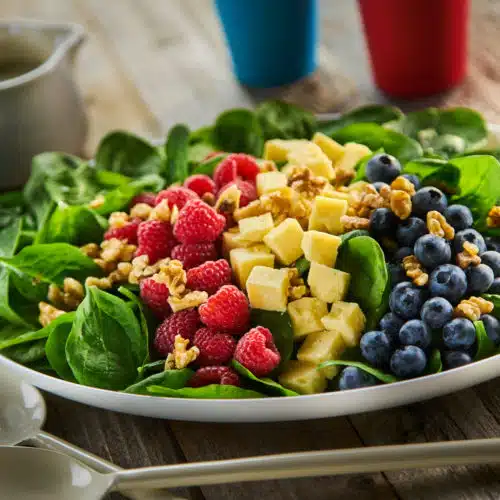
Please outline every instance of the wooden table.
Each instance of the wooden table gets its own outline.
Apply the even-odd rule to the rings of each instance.
[[[175,122],[182,121],[197,126],[210,122],[223,109],[238,105],[251,106],[255,97],[233,82],[224,46],[210,0],[0,0],[0,17],[36,17],[51,20],[71,20],[85,25],[90,36],[77,61],[76,74],[87,104],[91,125],[87,150],[89,156],[104,133],[112,128],[125,128],[150,136],[162,134]],[[172,422],[127,416],[90,408],[48,395],[49,414],[46,429],[124,467],[237,457],[264,453],[500,436],[500,393],[497,379],[469,390],[411,406],[342,418],[306,422],[244,425]],[[475,499],[500,498],[500,468],[491,466],[471,466],[303,480],[240,484],[181,490],[181,494],[191,499],[371,499]],[[303,83],[281,91],[281,95],[321,111],[333,110],[363,102],[384,100],[372,87],[354,2],[345,0],[321,0],[322,26],[320,54],[321,69],[316,76]],[[471,45],[470,77],[460,88],[449,94],[421,103],[401,103],[406,108],[427,104],[474,106],[489,119],[500,123],[500,58],[497,47],[500,29],[500,0],[474,0]]]

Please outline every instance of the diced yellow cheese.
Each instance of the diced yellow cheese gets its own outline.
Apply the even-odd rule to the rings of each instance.
[[[287,156],[289,163],[301,166],[307,166],[315,176],[322,176],[331,181],[335,176],[334,170],[332,162],[324,152],[315,144],[310,141],[306,147],[291,151]]]
[[[350,274],[344,272],[315,262],[311,262],[308,277],[308,284],[311,290],[312,295],[326,302],[331,303],[343,300],[347,293],[350,281]]]
[[[289,277],[286,269],[273,269],[269,267],[255,266],[251,271],[246,282],[247,292],[250,304],[252,308],[282,312],[286,311],[288,298],[287,297],[289,282]]]
[[[360,192],[364,190],[369,183],[365,181],[357,181],[347,186],[346,188],[348,192]]]
[[[288,140],[277,139],[267,140],[264,146],[264,159],[268,160],[272,160],[276,162],[283,162],[287,160],[287,156],[292,150],[297,149],[304,148],[310,141],[304,139]]]
[[[335,164],[336,169],[348,170],[355,167],[360,160],[366,156],[370,155],[372,153],[370,149],[366,146],[362,144],[352,143],[348,143],[344,145],[344,154],[340,158]]]
[[[249,241],[258,242],[262,241],[264,237],[274,226],[274,222],[271,213],[267,212],[258,216],[250,217],[243,219],[238,222],[241,237]]]
[[[336,234],[341,234],[343,231],[343,224],[340,218],[347,214],[348,202],[343,199],[338,199],[321,196],[317,196],[314,200],[311,213],[309,220],[309,230],[316,230]]]
[[[365,328],[366,320],[365,315],[357,303],[343,302],[337,302],[332,305],[330,313],[321,319],[325,329],[338,331],[342,336],[347,346],[352,347],[358,345],[362,334]]]
[[[247,249],[243,248],[232,249],[230,253],[230,263],[238,284],[243,289],[245,289],[248,278],[253,268],[257,266],[265,266],[270,268],[274,267],[275,256],[271,253],[259,251],[255,251],[251,248]]]
[[[315,230],[311,230],[304,233],[302,241],[302,249],[307,260],[331,267],[334,267],[336,260],[339,247],[342,239],[337,236]]]
[[[299,349],[297,355],[298,360],[311,363],[318,365],[326,361],[339,359],[346,347],[346,345],[341,334],[337,331],[321,331],[309,334],[302,345]],[[322,370],[324,374],[327,378],[332,379],[339,371],[337,366],[332,366]]]
[[[332,198],[340,199],[344,200],[349,201],[351,198],[350,194],[346,192],[338,191],[330,184],[327,184],[319,194],[322,196]]]
[[[321,393],[327,388],[327,380],[324,374],[317,370],[315,364],[301,361],[296,361],[292,360],[286,364],[283,371],[278,378],[281,385],[300,394],[310,394]]]
[[[279,261],[284,265],[288,265],[295,261],[303,255],[303,251],[301,245],[304,232],[301,226],[297,220],[292,218],[287,218],[277,226],[268,232],[264,237],[264,242],[276,255]]]
[[[294,339],[299,340],[305,336],[314,332],[320,331],[324,329],[323,323],[321,322],[321,318],[327,314],[327,304],[319,299],[312,297],[304,297],[288,304],[288,313],[291,319],[294,336]]]
[[[343,146],[331,138],[324,134],[320,132],[316,132],[312,138],[312,142],[318,145],[321,149],[329,158],[334,163],[342,157],[344,153],[344,146]]]
[[[230,251],[236,248],[246,248],[256,243],[243,239],[238,231],[238,233],[224,232],[222,239],[222,251],[224,258],[228,259],[229,257]]]
[[[259,173],[256,178],[256,185],[258,197],[265,193],[275,191],[279,189],[283,188],[287,186],[287,178],[286,174],[278,171],[274,171],[270,172]]]

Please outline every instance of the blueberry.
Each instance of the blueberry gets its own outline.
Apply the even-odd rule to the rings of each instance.
[[[381,330],[383,330],[390,338],[394,342],[398,341],[398,334],[405,321],[392,312],[387,312],[381,319],[379,325]]]
[[[398,377],[405,378],[417,377],[423,373],[427,364],[427,358],[425,353],[421,348],[414,346],[404,346],[403,348],[397,349],[391,357],[390,364],[391,371]]]
[[[344,368],[340,374],[339,379],[338,386],[339,384],[339,390],[347,390],[354,389],[376,385],[378,382],[376,378],[370,374],[356,367],[350,366]]]
[[[372,212],[370,219],[370,230],[378,236],[386,236],[394,233],[396,229],[398,220],[397,218],[391,210],[387,208],[378,208]]]
[[[443,340],[444,344],[448,349],[465,351],[473,345],[476,339],[476,334],[474,324],[469,319],[463,318],[454,319],[443,327]]]
[[[500,277],[494,279],[493,282],[488,290],[488,293],[493,294],[500,294]]]
[[[383,182],[375,182],[374,181],[373,186],[377,191],[378,192],[380,192],[380,189],[385,186],[388,188],[390,188],[390,187],[387,183]]]
[[[414,254],[422,265],[429,270],[431,270],[441,265],[449,262],[451,258],[451,250],[446,240],[438,236],[431,234],[426,234],[417,240],[414,246]]]
[[[443,354],[443,364],[446,369],[451,369],[466,365],[471,363],[472,359],[470,355],[464,352],[458,351],[445,351]]]
[[[404,319],[412,319],[418,317],[421,307],[426,298],[425,292],[409,282],[402,282],[395,286],[390,295],[389,300],[389,305],[392,312]]]
[[[406,273],[402,267],[400,263],[389,263],[388,268],[390,279],[392,289],[399,283],[407,281],[407,277]]]
[[[457,304],[467,291],[467,281],[466,276],[463,270],[457,266],[450,264],[445,264],[436,268],[431,274],[429,280],[429,288],[431,296],[436,297],[443,297],[453,304]]]
[[[487,314],[482,316],[481,315],[481,319],[485,328],[487,334],[489,338],[496,346],[500,345],[500,321],[492,315]]]
[[[412,198],[412,208],[415,215],[423,217],[430,211],[435,210],[441,213],[445,211],[448,203],[446,197],[442,191],[435,187],[430,186],[419,189]]]
[[[456,232],[453,244],[454,246],[454,250],[457,254],[463,251],[463,244],[467,241],[477,246],[479,250],[479,254],[486,252],[486,244],[481,234],[475,230],[471,228]]]
[[[425,302],[421,310],[421,318],[431,329],[439,329],[441,328],[452,319],[453,313],[453,306],[445,299],[441,297],[433,297]]]
[[[421,188],[421,184],[420,180],[417,175],[411,174],[402,174],[402,177],[406,178],[408,180],[414,185],[415,189],[415,190],[419,190]]]
[[[471,212],[469,208],[463,205],[451,205],[445,210],[444,215],[447,221],[456,231],[460,231],[471,227],[473,223],[473,217]]]
[[[500,239],[489,236],[484,238],[488,250],[490,250],[500,252]]]
[[[402,247],[397,250],[393,256],[393,261],[396,262],[401,262],[404,258],[413,254],[413,249],[410,247]]]
[[[383,367],[388,365],[393,349],[391,340],[385,332],[381,331],[369,331],[362,336],[360,342],[361,355],[372,365],[376,367]]]
[[[397,177],[401,174],[401,163],[394,157],[385,153],[375,155],[366,163],[366,176],[369,182],[383,182],[389,184]]]
[[[425,222],[421,219],[417,217],[410,217],[401,223],[397,228],[396,233],[396,237],[399,244],[403,246],[413,247],[418,238],[419,238],[427,233],[427,227]]]
[[[467,294],[471,295],[479,295],[488,291],[494,280],[494,276],[493,271],[489,267],[484,264],[480,264],[477,266],[471,266],[467,268],[465,272],[467,278],[468,284]]]
[[[500,252],[490,250],[485,252],[480,255],[482,263],[486,265],[492,269],[495,278],[500,276]]]
[[[404,324],[399,333],[399,340],[402,345],[413,345],[425,349],[431,344],[432,338],[431,330],[423,321],[415,319],[409,321]]]

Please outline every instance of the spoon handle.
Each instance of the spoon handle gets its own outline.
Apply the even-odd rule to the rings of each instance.
[[[500,462],[500,438],[488,439],[372,447],[364,448],[287,454],[220,461],[203,462],[162,467],[130,470],[118,473],[114,485],[116,489],[127,488],[200,486],[204,485],[275,479],[306,477],[339,474],[364,473],[415,468]]]

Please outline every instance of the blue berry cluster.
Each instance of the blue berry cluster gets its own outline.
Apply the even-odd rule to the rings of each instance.
[[[440,349],[444,368],[449,369],[470,363],[476,351],[476,332],[473,322],[465,318],[453,318],[454,307],[463,299],[485,293],[500,293],[500,242],[485,238],[473,228],[473,215],[465,205],[449,205],[446,195],[435,186],[423,187],[415,176],[404,175],[415,186],[416,192],[412,198],[412,215],[404,221],[399,220],[389,208],[378,208],[371,214],[370,229],[373,236],[381,242],[387,256],[392,288],[389,299],[389,312],[381,319],[378,330],[366,332],[361,339],[360,346],[362,357],[373,367],[389,372],[400,378],[410,378],[422,375],[426,369],[430,353],[436,348]],[[379,190],[382,185],[391,183],[401,172],[401,166],[396,158],[382,153],[373,157],[366,166],[366,177]],[[349,389],[377,384],[374,377],[357,368],[350,367],[343,370],[338,384],[341,389]],[[428,211],[438,211],[455,230],[455,236],[452,242],[428,232],[426,218]],[[414,255],[430,276],[425,286],[416,286],[407,276],[401,261],[408,255]],[[477,246],[482,262],[478,265],[471,265],[464,270],[455,264],[457,253],[462,252],[465,241]],[[481,316],[488,336],[496,345],[500,345],[500,322],[492,315]]]

